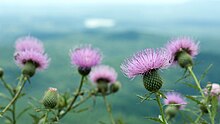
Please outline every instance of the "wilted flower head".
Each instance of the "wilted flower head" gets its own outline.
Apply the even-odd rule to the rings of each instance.
[[[173,58],[174,58],[174,62],[176,62],[178,58],[177,59],[179,52],[183,51],[187,53],[192,57],[196,56],[198,54],[198,50],[199,48],[198,43],[195,43],[191,38],[185,37],[179,37],[181,38],[177,38],[170,41],[166,46],[166,47],[170,52]]]
[[[40,53],[44,53],[44,48],[42,43],[41,42],[41,41],[34,37],[30,36],[24,36],[26,37],[22,37],[18,39],[17,39],[15,47],[17,52],[27,51],[30,50],[35,51]]]
[[[209,90],[210,90],[210,95],[215,96],[220,96],[220,85],[216,83],[211,83],[213,84],[208,84],[204,90],[205,94],[208,94]],[[210,87],[211,89],[209,89]]]
[[[33,50],[27,50],[25,51],[24,51],[16,53],[16,55],[15,60],[17,64],[21,67],[23,67],[27,62],[31,62],[35,65],[38,70],[42,70],[47,68],[49,64],[50,60],[47,55],[48,54],[43,54],[35,51]]]
[[[70,51],[72,52],[70,52],[71,62],[72,64],[78,67],[83,67],[90,68],[94,66],[95,66],[100,63],[102,58],[100,53],[99,50],[92,48],[91,45],[83,45],[85,46],[78,47]]]
[[[107,83],[115,83],[117,78],[117,73],[114,69],[114,68],[111,67],[106,65],[101,65],[94,67],[89,75],[90,80],[95,83],[97,83],[101,81],[103,81]]]
[[[169,66],[170,65],[171,57],[169,53],[166,49],[156,49],[158,50],[150,49],[145,49],[135,54],[130,58],[126,59],[121,65],[122,72],[127,76],[127,77],[132,78],[140,74],[143,74],[141,75],[148,73],[152,70],[156,70],[165,68]]]
[[[182,95],[176,92],[168,92],[166,95],[166,99],[164,99],[164,103],[165,105],[174,104],[179,104],[181,105],[177,105],[178,109],[184,109],[184,108],[187,103],[185,99],[185,98],[182,97]]]

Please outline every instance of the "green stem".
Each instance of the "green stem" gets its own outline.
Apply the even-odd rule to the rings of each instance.
[[[189,72],[193,78],[196,84],[199,89],[200,93],[204,99],[205,97],[205,96],[202,89],[200,85],[200,83],[194,73],[191,66],[190,66],[187,68]]]
[[[19,83],[21,82],[21,87],[20,85],[19,89],[13,98],[9,103],[5,108],[3,108],[5,109],[0,112],[0,116],[2,116],[10,107],[10,106],[14,104],[19,97],[22,90],[24,86],[27,79],[27,77],[23,77],[22,75],[22,78]]]
[[[44,120],[43,124],[46,124],[47,122],[48,115],[49,111],[47,110],[45,114]]]
[[[58,115],[58,119],[60,119],[64,117],[71,109],[73,105],[77,99],[80,94],[83,84],[83,83],[85,76],[82,76],[81,79],[80,84],[78,88],[77,92],[75,96],[71,102],[67,109],[62,115]]]
[[[162,118],[163,124],[167,124],[167,121],[166,121],[163,109],[160,99],[160,94],[159,93],[155,93],[157,103],[158,103],[160,110],[160,111]]]
[[[76,108],[80,105],[82,104],[94,95],[95,92],[91,92],[89,95],[77,103],[73,106],[72,107],[71,109],[75,109]]]
[[[200,85],[200,83],[193,71],[191,66],[187,67],[187,68],[189,72],[193,78],[200,92],[200,93],[202,96],[206,101],[207,103],[207,98],[206,98]],[[215,121],[213,116],[212,118],[212,114],[210,109],[207,105],[207,108],[211,122],[211,124],[215,124]]]
[[[115,124],[115,122],[112,114],[110,105],[108,103],[105,95],[103,95],[104,102],[106,106],[107,112],[109,113],[109,117],[110,119],[112,124]]]
[[[9,92],[12,97],[13,97],[13,90],[7,83],[3,78],[2,76],[1,80],[4,86]]]
[[[14,102],[12,110],[12,114],[13,124],[16,124],[16,102]]]
[[[198,123],[200,119],[203,115],[203,112],[201,112],[197,118],[195,122],[196,123]]]

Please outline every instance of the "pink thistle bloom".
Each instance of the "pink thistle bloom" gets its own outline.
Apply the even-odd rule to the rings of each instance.
[[[83,67],[90,68],[94,66],[95,66],[101,62],[102,58],[100,53],[99,50],[92,48],[91,45],[86,45],[76,48],[75,49],[70,51],[71,63],[72,64],[78,67]]]
[[[174,104],[179,104],[178,107],[180,109],[184,109],[184,108],[187,103],[185,99],[185,98],[182,97],[182,95],[176,92],[168,92],[166,95],[166,99],[164,99],[164,103],[165,105]]]
[[[16,44],[15,47],[17,52],[19,52],[23,51],[32,50],[40,53],[44,53],[44,48],[42,43],[41,42],[41,41],[34,37],[28,36],[24,36],[26,37],[22,37],[16,40]]]
[[[213,96],[219,96],[220,94],[220,85],[216,83],[211,83],[213,84],[209,84],[206,86],[211,88],[210,91],[210,95]],[[210,89],[206,88],[205,87],[204,92],[206,95],[208,94],[208,90]]]
[[[156,49],[158,50],[150,49],[145,49],[141,51],[140,51],[135,54],[130,58],[127,59],[122,63],[120,67],[121,67],[122,71],[126,76],[130,78],[134,78],[136,76],[140,74],[145,74],[151,71],[152,70],[156,70],[165,68],[169,66],[170,65],[171,57],[170,53],[165,49]]]
[[[25,51],[24,51],[16,53],[16,55],[15,60],[18,66],[22,67],[24,66],[26,62],[33,62],[35,64],[37,69],[40,70],[46,69],[48,67],[50,60],[47,55],[48,54],[43,54],[35,51],[33,50],[27,50]]]
[[[49,91],[53,92],[57,92],[57,88],[49,87],[48,90]]]
[[[106,65],[100,65],[95,67],[94,67],[89,75],[90,80],[95,83],[99,82],[100,81],[106,81],[108,83],[115,83],[117,78],[117,73],[114,68],[111,67]]]
[[[166,47],[170,52],[173,58],[174,58],[174,62],[176,62],[177,61],[176,56],[178,52],[183,51],[187,52],[191,57],[193,57],[197,55],[198,54],[199,44],[200,43],[196,43],[191,39],[187,37],[181,37],[170,41],[166,46]]]

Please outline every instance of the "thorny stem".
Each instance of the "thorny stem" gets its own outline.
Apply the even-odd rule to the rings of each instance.
[[[115,122],[112,114],[110,105],[108,103],[105,95],[103,95],[103,98],[107,111],[109,114],[110,119],[112,124],[115,124]]]
[[[58,114],[58,119],[60,119],[64,117],[71,109],[73,105],[77,99],[80,94],[83,84],[83,83],[85,76],[83,76],[82,75],[81,80],[79,87],[75,96],[71,102],[67,109],[63,114],[59,115]]]
[[[160,111],[162,118],[163,124],[167,124],[167,121],[166,121],[163,109],[160,99],[160,94],[159,93],[155,93],[157,103],[158,103],[160,110]]]
[[[94,92],[92,92],[86,97],[77,103],[73,106],[72,107],[71,109],[77,108],[77,107],[86,101],[93,96],[96,91]]]
[[[26,77],[22,75],[22,76],[18,84],[22,84],[21,85],[19,88],[19,90],[18,90],[13,98],[9,103],[4,109],[4,111],[3,109],[1,113],[0,111],[0,116],[2,116],[10,107],[10,106],[14,104],[19,97],[24,86],[27,79],[27,77]]]
[[[187,68],[189,72],[193,78],[196,84],[199,89],[200,92],[202,96],[206,101],[207,103],[207,98],[206,98],[200,85],[200,83],[197,78],[193,71],[191,66],[187,67]],[[211,124],[215,124],[215,121],[213,116],[212,118],[212,114],[210,109],[208,105],[207,108],[211,122]]]

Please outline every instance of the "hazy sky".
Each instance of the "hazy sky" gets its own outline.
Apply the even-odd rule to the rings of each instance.
[[[1,0],[0,3],[7,4],[18,4],[16,5],[21,4],[35,5],[50,4],[67,4],[74,3],[72,4],[81,3],[79,4],[84,3],[97,3],[95,4],[100,3],[105,3],[120,4],[118,3],[128,4],[132,3],[132,4],[136,3],[139,4],[137,3],[152,4],[181,4],[192,1],[190,0],[55,0],[57,1],[53,0],[18,0],[20,1],[16,0]]]

